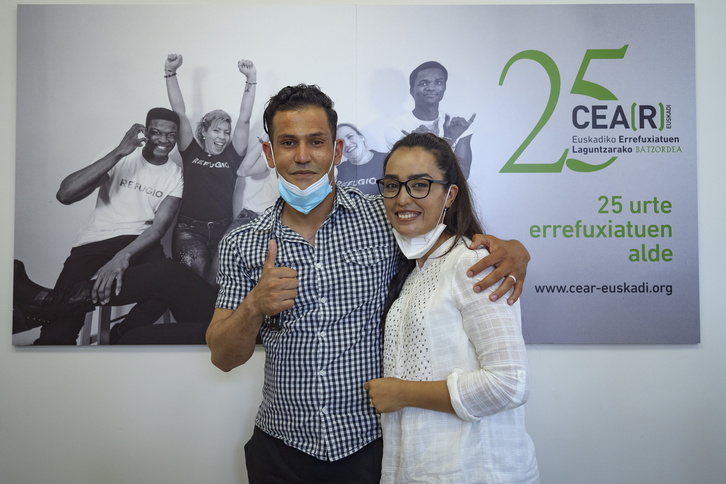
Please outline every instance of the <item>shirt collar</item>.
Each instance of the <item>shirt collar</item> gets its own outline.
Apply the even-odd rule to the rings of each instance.
[[[255,225],[254,230],[259,233],[273,233],[277,236],[281,235],[282,224],[281,217],[284,200],[279,196],[277,201],[269,210],[264,217],[260,217]],[[326,218],[325,224],[332,216],[333,218],[340,207],[346,210],[354,211],[360,209],[356,205],[347,191],[338,186],[335,190],[335,194],[332,208],[330,213]]]

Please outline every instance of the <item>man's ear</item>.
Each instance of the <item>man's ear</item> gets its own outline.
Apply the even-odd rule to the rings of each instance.
[[[262,144],[262,148],[266,158],[267,164],[269,168],[274,169],[275,165],[274,161],[272,157],[272,151],[271,142],[263,142]]]
[[[338,165],[340,164],[342,160],[342,156],[344,148],[344,143],[342,139],[336,139],[334,144],[335,148],[335,150],[334,165]]]

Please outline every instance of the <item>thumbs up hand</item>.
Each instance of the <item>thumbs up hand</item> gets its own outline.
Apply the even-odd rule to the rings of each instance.
[[[277,251],[277,245],[275,240],[271,239],[269,242],[269,248],[260,279],[256,286],[247,297],[253,296],[255,305],[259,311],[268,316],[272,316],[289,309],[293,307],[294,299],[297,295],[298,280],[297,279],[297,271],[289,267],[276,267],[275,262]]]

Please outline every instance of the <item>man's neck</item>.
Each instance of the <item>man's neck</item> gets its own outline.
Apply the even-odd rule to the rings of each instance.
[[[412,114],[418,119],[424,121],[432,121],[437,119],[439,115],[439,108],[438,104],[428,106],[417,106],[413,109]]]
[[[149,163],[153,165],[161,165],[165,164],[168,160],[168,155],[166,155],[162,157],[157,157],[153,155],[153,151],[150,155],[143,150],[142,151],[142,157]]]
[[[311,210],[308,214],[304,214],[296,210],[286,202],[283,206],[281,216],[282,223],[300,235],[314,247],[315,237],[318,230],[332,210],[336,191],[334,187],[333,190],[318,206]]]

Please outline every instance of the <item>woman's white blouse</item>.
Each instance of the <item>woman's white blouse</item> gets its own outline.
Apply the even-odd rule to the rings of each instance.
[[[384,376],[417,381],[446,380],[456,415],[410,407],[382,415],[384,450],[382,482],[430,482],[453,483],[475,482],[498,483],[539,483],[534,446],[525,429],[524,407],[529,391],[529,377],[525,345],[522,337],[519,303],[509,307],[505,296],[492,303],[488,298],[494,288],[478,293],[473,292],[474,282],[484,277],[486,272],[470,279],[466,274],[468,269],[488,253],[483,250],[471,251],[463,240],[449,253],[442,257],[454,241],[451,237],[429,257],[422,268],[416,267],[405,282],[400,295],[391,308],[386,318],[383,361]]]

